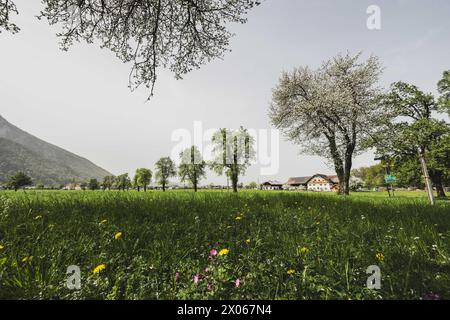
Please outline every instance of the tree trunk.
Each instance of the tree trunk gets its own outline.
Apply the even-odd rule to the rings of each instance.
[[[163,182],[162,187],[164,193],[166,189],[165,188],[165,183],[164,184]]]
[[[331,154],[335,169],[339,181],[338,190],[338,194],[341,195],[345,195],[345,175],[344,164],[342,160],[338,151],[335,139],[335,138],[336,137],[327,135],[327,138],[329,142],[330,154]]]
[[[140,192],[140,186],[137,186],[137,191]]]
[[[194,166],[194,177],[193,182],[194,192],[197,192],[197,183],[198,185],[197,176],[196,169]]]
[[[147,190],[147,185],[143,185],[145,186],[142,188],[144,188],[144,192],[148,191]]]
[[[437,195],[438,198],[445,198],[446,196],[444,188],[442,182],[442,174],[439,172],[433,171],[433,170],[429,172],[430,177],[433,184],[436,187]]]
[[[444,188],[442,184],[442,182],[439,182],[441,183],[434,185],[436,186],[437,196],[439,198],[445,198],[446,196]]]
[[[232,174],[231,176],[232,182],[233,192],[238,192],[238,187],[237,189],[238,181],[238,173],[236,168],[233,168]]]

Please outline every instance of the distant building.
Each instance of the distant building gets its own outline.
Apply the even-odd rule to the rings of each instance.
[[[83,186],[81,184],[77,183],[71,183],[67,185],[62,189],[65,190],[83,190]]]
[[[282,183],[278,181],[267,181],[261,184],[261,189],[264,190],[282,190],[283,188],[283,183]]]
[[[291,190],[304,190],[322,192],[328,192],[337,191],[339,186],[339,181],[337,176],[329,176],[322,174],[316,174],[312,176],[298,177],[293,177],[289,178],[285,185],[285,188]]]
[[[307,176],[303,177],[293,177],[289,178],[285,185],[285,189],[294,190],[306,190],[308,180],[312,177],[310,176]]]
[[[329,176],[321,174],[316,174],[309,179],[307,183],[307,190],[311,191],[328,192],[337,191],[339,183],[337,176]]]

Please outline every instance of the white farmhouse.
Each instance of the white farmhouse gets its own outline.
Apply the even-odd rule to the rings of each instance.
[[[326,192],[336,191],[338,189],[339,181],[337,177],[338,176],[329,176],[321,174],[316,174],[311,177],[307,182],[307,190],[311,191]]]

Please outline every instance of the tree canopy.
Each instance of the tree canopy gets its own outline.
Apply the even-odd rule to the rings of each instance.
[[[250,166],[251,162],[254,158],[255,154],[254,145],[254,138],[249,133],[247,129],[241,127],[237,130],[231,130],[224,128],[218,130],[212,137],[213,150],[215,158],[210,164],[211,169],[220,175],[224,173],[227,177],[231,179],[233,191],[237,193],[239,176],[245,173],[246,169]]]
[[[176,176],[176,168],[175,164],[171,159],[170,157],[163,157],[158,160],[155,165],[156,169],[156,173],[155,176],[157,183],[161,185],[164,192],[166,189],[166,187],[169,182],[169,178],[172,177]]]
[[[20,188],[27,186],[29,186],[32,184],[32,180],[29,176],[22,172],[19,172],[13,176],[10,177],[7,183],[7,187],[15,190],[16,191]]]
[[[178,169],[179,173],[180,180],[183,182],[189,182],[193,187],[195,192],[197,192],[199,181],[206,176],[206,162],[202,159],[202,155],[196,146],[193,146],[183,151],[180,155],[181,162]]]
[[[372,121],[381,116],[377,103],[380,92],[377,83],[382,70],[378,57],[372,56],[365,61],[360,62],[361,54],[352,55],[348,53],[344,55],[340,54],[324,63],[316,71],[304,66],[282,73],[277,86],[274,90],[269,115],[273,124],[279,129],[291,140],[301,146],[301,150],[305,153],[322,156],[333,164],[340,182],[339,187],[339,194],[349,194],[349,183],[353,157],[363,149],[360,142],[370,131],[373,126]]]
[[[227,50],[232,33],[227,30],[227,23],[245,23],[248,11],[261,3],[259,1],[243,0],[211,0],[205,1],[191,0],[42,0],[43,8],[38,18],[47,20],[49,24],[59,26],[60,30],[57,34],[61,41],[62,49],[66,50],[75,42],[99,43],[101,47],[111,50],[121,61],[132,64],[129,79],[129,86],[133,90],[143,84],[150,89],[149,99],[153,95],[158,68],[169,68],[178,80],[185,74],[216,58],[221,58]],[[15,32],[20,28],[11,22],[11,13],[19,13],[12,0],[0,0],[0,29]]]
[[[144,190],[144,192],[147,191],[147,186],[150,184],[152,176],[152,172],[150,169],[144,168],[138,168],[136,171],[134,178],[134,186],[137,187],[138,191],[140,191],[141,186]]]

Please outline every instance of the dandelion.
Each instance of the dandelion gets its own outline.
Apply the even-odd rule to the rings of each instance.
[[[33,256],[27,256],[25,257],[21,260],[23,263],[31,262],[33,258]]]
[[[288,275],[294,275],[296,271],[293,269],[289,269],[287,272]]]
[[[94,268],[93,272],[94,274],[98,274],[102,271],[106,269],[106,265],[105,264],[102,264],[98,265],[98,266]]]
[[[0,244],[0,250],[3,250],[5,247],[4,246]]]
[[[213,249],[210,250],[210,255],[212,256],[216,256],[218,254],[217,250],[213,248]]]
[[[310,251],[311,250],[307,247],[304,247],[300,248],[300,253],[303,254],[308,254]]]
[[[100,224],[104,224],[107,223],[107,220],[105,219],[101,221]]]
[[[42,219],[42,215],[39,215],[35,217],[34,220],[37,220]]]
[[[376,253],[375,258],[376,256],[376,258],[379,262],[383,262],[385,258],[384,254],[382,253]]]
[[[114,237],[116,240],[120,239],[122,235],[122,232],[117,232]]]
[[[229,252],[229,250],[227,249],[223,249],[219,251],[218,255],[221,256],[227,255]]]
[[[240,216],[238,216],[234,219],[238,221],[242,219],[242,217]]]
[[[198,274],[196,274],[193,278],[194,285],[195,284],[197,284],[199,282],[200,278]]]
[[[238,277],[235,281],[235,287],[237,287],[238,289],[239,285],[240,287],[241,281]]]
[[[248,245],[250,245],[251,241],[252,240],[248,239],[244,241],[246,242],[245,243]]]

